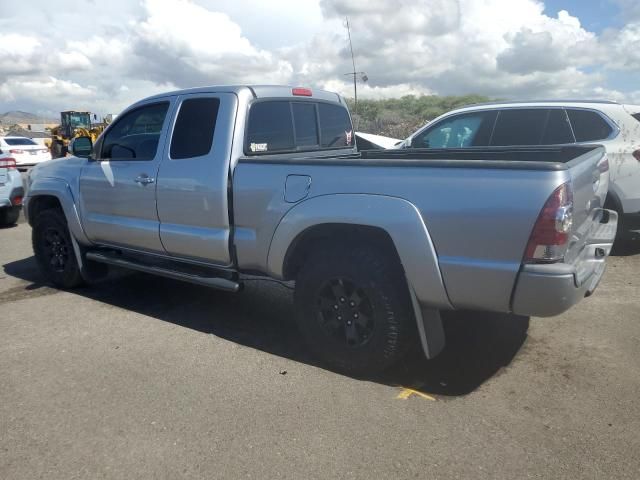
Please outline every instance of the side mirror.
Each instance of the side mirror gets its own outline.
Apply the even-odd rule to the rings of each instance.
[[[91,138],[87,137],[77,137],[72,140],[70,148],[73,155],[77,157],[87,158],[90,156],[93,146]]]

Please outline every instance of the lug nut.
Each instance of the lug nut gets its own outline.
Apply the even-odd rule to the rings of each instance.
[[[338,310],[339,306],[336,304],[333,306],[334,310]]]
[[[355,302],[352,301],[349,303],[350,307],[354,307],[355,306]]]
[[[340,315],[338,315],[337,318],[338,321],[341,321],[342,320],[342,316]]]
[[[340,300],[340,302],[344,303],[346,300],[344,297],[341,297]]]
[[[358,313],[354,313],[353,316],[354,319],[358,319],[359,318],[359,314]]]

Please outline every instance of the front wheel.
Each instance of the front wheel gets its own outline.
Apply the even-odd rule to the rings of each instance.
[[[71,238],[65,218],[61,211],[56,209],[49,209],[41,212],[34,221],[32,233],[32,244],[36,259],[40,269],[47,279],[59,288],[68,289],[85,284],[75,255]]]
[[[409,349],[415,340],[415,322],[405,277],[399,261],[392,255],[379,248],[366,246],[341,246],[335,245],[312,255],[304,264],[296,280],[295,303],[300,330],[310,348],[329,365],[341,371],[354,374],[379,373],[399,361]]]

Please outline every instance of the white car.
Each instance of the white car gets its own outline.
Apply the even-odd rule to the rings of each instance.
[[[51,153],[47,147],[39,144],[30,138],[18,136],[6,136],[0,138],[0,151],[6,153],[15,159],[17,167],[26,167],[35,165],[44,161],[51,160]]]
[[[558,100],[556,101],[501,102],[473,105],[450,111],[430,122],[401,143],[397,148],[467,148],[493,146],[498,147],[538,145],[582,144],[591,143],[605,146],[610,166],[610,179],[609,190],[605,207],[618,212],[620,220],[618,230],[620,238],[640,235],[640,106],[607,101],[590,101]]]
[[[398,144],[402,142],[402,140],[390,137],[360,132],[355,132],[357,146],[359,150],[380,149],[393,149]]]

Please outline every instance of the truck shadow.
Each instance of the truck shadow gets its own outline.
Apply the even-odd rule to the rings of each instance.
[[[635,255],[640,254],[640,237],[636,237],[625,241],[617,241],[614,245],[614,247],[611,253],[612,256],[631,256]]]
[[[230,294],[159,277],[137,273],[124,275],[72,292],[80,296],[222,338],[252,348],[321,368],[328,368],[309,354],[302,341],[294,320],[291,291],[276,283],[264,281],[250,282],[245,290],[238,294]],[[433,360],[426,360],[418,349],[401,364],[385,374],[358,379],[390,385],[400,385],[429,393],[445,396],[457,396],[469,394],[510,364],[527,338],[529,318],[514,315],[461,311],[443,313],[447,343],[445,350]],[[5,273],[29,282],[24,288],[36,295],[39,288],[49,288],[37,269],[36,260],[32,257],[4,265]]]

